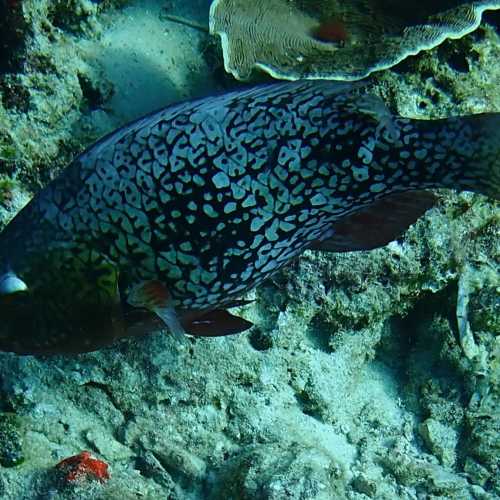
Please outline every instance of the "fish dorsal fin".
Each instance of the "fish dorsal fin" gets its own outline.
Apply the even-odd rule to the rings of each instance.
[[[341,252],[369,250],[383,246],[396,239],[404,233],[406,229],[435,204],[436,198],[434,194],[426,191],[413,191],[389,195],[343,218],[334,224],[332,230],[334,236],[324,241],[317,241],[310,248],[314,250]]]

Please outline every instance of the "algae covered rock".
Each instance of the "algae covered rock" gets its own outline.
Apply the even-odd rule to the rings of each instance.
[[[345,497],[346,472],[334,457],[320,447],[316,448],[309,448],[295,444],[288,448],[277,445],[258,445],[250,448],[228,461],[224,466],[222,475],[213,479],[215,485],[210,497],[214,500],[222,498],[230,498],[234,500],[247,500],[259,498],[265,498],[271,500],[278,500],[283,498],[294,499],[326,500]]]
[[[435,455],[439,457],[442,463],[449,466],[453,465],[456,459],[456,453],[455,449],[457,445],[457,435],[455,431],[441,423],[432,419],[428,419],[419,425],[419,431],[424,440]]]
[[[391,0],[351,0],[347,1],[331,0],[258,0],[250,2],[243,0],[214,0],[210,12],[210,31],[221,36],[226,70],[242,81],[249,79],[254,68],[262,69],[274,77],[283,79],[318,78],[342,80],[355,80],[363,78],[373,72],[391,67],[411,55],[433,48],[448,38],[459,38],[477,28],[484,10],[500,8],[500,2],[492,0],[472,1],[468,2],[443,0],[419,2],[402,2]]]

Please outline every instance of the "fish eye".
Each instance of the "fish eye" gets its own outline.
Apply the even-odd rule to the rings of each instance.
[[[7,297],[16,294],[29,291],[26,283],[19,278],[12,272],[9,272],[0,277],[0,297]]]

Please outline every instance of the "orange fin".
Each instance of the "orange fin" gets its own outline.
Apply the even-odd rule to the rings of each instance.
[[[221,309],[217,309],[210,312],[206,313],[191,320],[187,320],[183,322],[183,326],[188,334],[196,336],[213,337],[230,335],[240,333],[250,328],[253,324],[247,320],[231,314],[225,310]]]
[[[316,241],[309,249],[337,252],[343,252],[365,250],[369,250],[383,246],[396,239],[404,233],[406,229],[436,203],[436,196],[428,191],[413,191],[390,195],[372,204],[343,218],[333,225],[333,236],[325,241]]]

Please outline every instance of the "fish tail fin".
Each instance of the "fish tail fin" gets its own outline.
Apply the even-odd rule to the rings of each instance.
[[[447,170],[442,184],[446,187],[476,192],[494,199],[500,199],[500,113],[486,113],[469,116],[452,118],[443,121],[447,124],[441,130],[441,134],[447,146]]]

